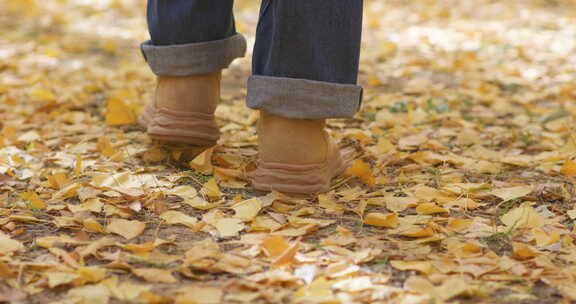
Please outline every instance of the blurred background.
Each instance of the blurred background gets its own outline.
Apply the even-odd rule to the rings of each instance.
[[[434,186],[479,183],[468,190],[472,192],[489,185],[495,188],[539,184],[534,198],[548,214],[571,215],[557,223],[556,217],[545,220],[558,226],[515,239],[521,242],[539,241],[550,231],[559,238],[546,244],[551,258],[526,265],[531,250],[513,245],[529,255],[513,253],[510,243],[495,252],[506,250],[498,279],[526,287],[524,293],[539,296],[534,302],[511,301],[506,303],[556,303],[549,293],[537,294],[530,284],[537,282],[563,287],[563,292],[575,299],[574,271],[565,266],[574,264],[573,244],[574,210],[573,187],[576,165],[572,160],[576,154],[576,0],[365,0],[364,36],[359,83],[365,87],[364,107],[354,119],[330,121],[329,127],[337,139],[353,144],[360,155],[350,175],[363,181],[347,184],[349,177],[335,183],[344,203],[352,202],[362,216],[370,198],[382,195],[407,196],[419,185]],[[25,191],[40,191],[40,198],[62,201],[67,192],[44,186],[46,179],[55,179],[54,171],[84,183],[91,174],[127,172],[135,176],[146,174],[149,178],[137,180],[148,188],[180,182],[181,168],[163,160],[178,154],[151,145],[146,133],[135,126],[136,115],[153,96],[154,78],[140,54],[139,44],[147,38],[144,0],[0,0],[0,191],[0,202],[8,214],[26,202],[16,196]],[[250,53],[224,71],[223,101],[216,114],[223,135],[214,153],[222,168],[219,183],[230,202],[255,195],[241,175],[254,163],[257,113],[244,106],[246,79],[250,74]],[[495,229],[498,218],[522,201],[515,199],[502,204],[483,192],[474,205],[468,203],[468,191],[458,190],[458,210],[453,217],[476,217],[469,240],[476,243],[487,240],[482,233],[509,236]],[[460,247],[444,248],[432,233],[416,241],[399,240],[395,250],[401,260],[422,259]],[[237,0],[236,7],[237,27],[253,46],[259,1]],[[36,234],[62,232],[45,223],[56,214],[70,216],[74,213],[56,208],[33,229],[16,229],[29,245]],[[37,292],[38,275],[34,272],[25,276],[28,292]],[[478,267],[474,262],[469,269],[476,279],[494,269]],[[427,232],[448,222],[443,216],[426,225]],[[391,278],[391,283],[401,286],[412,271]],[[388,266],[388,256],[375,264],[376,273]],[[369,231],[355,219],[348,229]],[[27,263],[36,258],[35,250],[21,259]],[[428,200],[437,191],[419,194]],[[569,255],[558,254],[561,242]],[[378,246],[388,246],[385,240],[377,239]],[[447,257],[450,262],[461,259],[456,255]],[[504,303],[490,297],[487,303]],[[446,277],[434,277],[439,285]],[[406,210],[407,217],[417,213],[413,210]],[[515,255],[519,263],[508,264]],[[474,247],[491,254],[487,247]],[[563,277],[560,270],[573,271]],[[560,243],[558,230],[565,236]],[[495,298],[504,293],[490,292]]]
[[[359,82],[365,89],[364,108],[358,115],[356,124],[333,123],[331,127],[355,134],[369,128],[391,128],[399,123],[403,126],[437,120],[439,115],[490,124],[499,123],[494,120],[512,116],[514,125],[510,132],[529,132],[531,138],[538,138],[543,129],[540,121],[533,120],[535,116],[561,118],[576,113],[573,101],[576,96],[576,0],[411,0],[366,0],[365,5],[364,32]],[[145,16],[145,0],[1,0],[0,5],[0,91],[4,102],[0,103],[0,115],[4,138],[13,139],[36,127],[42,136],[81,131],[90,134],[104,132],[106,125],[131,125],[153,93],[154,79],[140,53],[139,44],[148,38]],[[220,123],[235,123],[224,129],[223,146],[252,146],[255,142],[255,112],[244,107],[245,83],[250,71],[250,58],[258,16],[259,1],[238,0],[235,11],[238,31],[245,34],[250,44],[248,56],[234,62],[230,69],[224,71],[223,102],[217,113]],[[129,110],[131,116],[112,123],[106,116],[110,99],[121,105],[120,110]],[[82,124],[73,128],[41,123],[68,112],[63,120],[67,124]],[[399,138],[404,131],[393,131],[389,135]]]
[[[460,85],[466,81],[469,86],[482,85],[477,81],[497,79],[501,82],[521,85],[525,80],[535,84],[537,89],[562,89],[563,85],[572,81],[576,54],[576,0],[561,0],[366,0],[366,14],[360,82],[367,87],[367,103],[376,97],[373,88],[419,92],[425,88],[440,88]],[[140,55],[138,44],[147,38],[144,0],[1,0],[0,5],[0,85],[5,88],[10,87],[15,99],[29,98],[29,90],[56,95],[52,101],[78,104],[95,102],[100,91],[103,95],[112,94],[117,89],[130,89],[128,102],[143,103],[150,91],[152,76]],[[246,35],[253,44],[259,1],[238,0],[236,11],[238,30]],[[229,73],[234,77],[227,77],[226,93],[231,98],[242,98],[245,77],[249,74],[249,57],[236,61]]]

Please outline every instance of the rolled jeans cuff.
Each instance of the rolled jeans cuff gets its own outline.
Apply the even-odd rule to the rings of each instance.
[[[151,69],[156,75],[167,76],[187,76],[210,73],[218,71],[228,67],[234,59],[244,56],[247,47],[245,38],[240,34],[236,34],[231,37],[219,40],[186,44],[156,46],[149,41],[141,43],[141,49],[143,54]]]
[[[248,87],[247,106],[251,108],[265,111],[283,117],[300,119],[350,118],[354,116],[361,106],[363,91],[361,86],[302,79],[253,75],[248,79]]]

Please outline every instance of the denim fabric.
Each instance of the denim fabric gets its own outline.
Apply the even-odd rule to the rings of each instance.
[[[359,60],[362,23],[362,16],[363,0],[263,0],[261,8],[253,59],[253,74],[260,75],[293,78],[297,78],[347,84],[356,84]]]
[[[155,45],[169,45],[186,44],[216,40],[221,40],[233,36],[236,32],[233,14],[233,0],[149,0],[147,8],[147,21],[152,44]]]
[[[362,20],[363,0],[262,0],[253,57],[253,76],[249,79],[247,102],[249,107],[263,110],[286,117],[307,119],[341,117],[351,117],[361,104],[362,88],[356,85],[358,73]],[[234,58],[239,57],[245,42],[235,30],[232,10],[233,0],[148,0],[148,22],[151,40],[142,44],[143,52],[153,71],[159,75],[182,76],[203,73],[227,66]]]

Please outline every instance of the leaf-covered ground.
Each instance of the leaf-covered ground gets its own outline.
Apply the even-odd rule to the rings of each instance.
[[[187,148],[152,144],[134,120],[153,93],[154,80],[138,51],[138,43],[146,38],[143,1],[120,0],[7,0],[0,4],[0,301],[15,303],[518,303],[569,303],[576,300],[576,268],[574,179],[576,175],[576,81],[576,2],[567,0],[513,0],[435,1],[375,0],[366,2],[365,32],[360,82],[365,86],[365,106],[355,119],[331,121],[330,128],[335,137],[356,148],[360,156],[346,175],[334,181],[333,191],[313,199],[294,199],[280,195],[254,192],[243,176],[254,167],[257,113],[244,108],[245,80],[249,73],[249,59],[238,60],[226,71],[222,105],[216,114],[223,133],[219,146],[191,160]],[[257,1],[237,1],[238,27],[252,42],[257,16]]]

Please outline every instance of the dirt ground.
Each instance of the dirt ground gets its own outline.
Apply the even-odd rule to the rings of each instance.
[[[358,156],[349,171],[334,180],[331,192],[306,199],[254,191],[245,175],[256,167],[256,112],[245,107],[246,79],[250,74],[250,52],[224,72],[222,102],[216,114],[223,135],[216,147],[197,156],[189,147],[153,143],[135,120],[154,94],[154,78],[141,56],[138,45],[147,38],[144,1],[128,0],[5,0],[0,5],[0,301],[10,303],[521,303],[571,303],[576,301],[575,199],[576,153],[576,1],[564,0],[402,0],[366,0],[362,53],[359,83],[365,88],[363,109],[352,119],[330,120],[330,133],[344,145],[355,147]],[[253,46],[258,7],[258,1],[236,1],[237,27]]]

